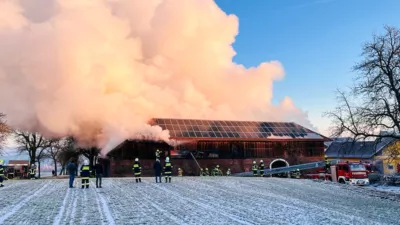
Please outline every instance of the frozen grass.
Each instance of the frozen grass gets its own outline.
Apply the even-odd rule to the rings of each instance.
[[[84,190],[79,188],[69,189],[67,180],[6,181],[4,188],[0,189],[2,204],[0,204],[0,224],[182,224],[398,224],[400,212],[400,196],[377,191],[371,189],[304,180],[265,178],[251,178],[227,177],[219,178],[189,177],[177,178],[173,177],[173,183],[156,184],[152,178],[144,178],[144,183],[136,184],[133,179],[103,179],[103,189],[92,188],[95,184],[92,179],[90,189]]]

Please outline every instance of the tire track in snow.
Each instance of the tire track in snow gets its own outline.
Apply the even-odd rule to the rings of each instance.
[[[82,224],[86,224],[87,222],[86,223],[87,219],[87,212],[88,211],[84,210],[82,212]],[[83,192],[83,198],[82,205],[85,205],[87,202],[87,192],[85,192],[87,191]]]
[[[102,195],[93,188],[91,188],[97,197],[96,200],[98,206],[98,210],[99,210],[102,216],[102,224],[104,224],[104,218],[106,218],[107,222],[108,225],[115,225],[115,221],[107,205],[107,202]],[[91,182],[93,186],[93,182],[91,180]]]
[[[141,197],[142,197],[141,199],[145,201],[155,209],[161,213],[167,218],[172,220],[173,221],[177,224],[185,224],[185,221],[179,218],[172,214],[167,210],[165,209],[157,203],[153,201],[152,200],[148,195],[142,194]],[[149,183],[147,184],[151,185],[153,184]],[[121,191],[123,191],[122,188]]]
[[[71,216],[72,207],[71,206],[74,199],[76,195],[77,191],[78,190],[72,190],[70,195],[67,200],[68,204],[67,204],[68,206],[65,211],[63,215],[62,216],[62,223],[65,224],[69,221],[70,221],[69,219]]]
[[[154,185],[155,187],[176,197],[176,198],[180,198],[192,203],[198,206],[207,210],[209,210],[216,213],[229,218],[232,220],[238,222],[236,223],[252,225],[254,223],[243,220],[237,216],[226,213],[220,210],[215,210],[215,208],[211,207],[206,203],[203,203],[196,200],[181,196],[174,192],[164,187]]]
[[[7,196],[7,199],[3,200],[2,204],[6,203],[3,208],[0,208],[0,215],[2,215],[8,212],[12,206],[17,204],[24,199],[30,196],[42,187],[38,182],[18,181],[19,182],[15,184],[16,188],[9,188],[1,189],[1,191],[2,195]],[[19,189],[19,190],[23,189],[25,193],[16,192],[15,189]],[[22,186],[19,188],[17,187]]]
[[[143,190],[138,190],[137,197],[141,202],[145,202],[149,204],[141,204],[147,206],[151,206],[151,208],[155,208],[150,204],[156,202],[161,202],[156,207],[156,209],[160,207],[166,211],[166,217],[162,217],[160,218],[158,214],[153,212],[159,210],[147,209],[152,211],[151,215],[154,215],[155,217],[149,219],[151,224],[163,224],[174,223],[172,219],[171,220],[171,215],[177,218],[183,222],[176,221],[175,224],[199,224],[199,220],[204,224],[231,224],[235,221],[225,217],[221,218],[220,217],[216,218],[213,213],[210,213],[193,204],[188,204],[186,200],[181,198],[180,195],[178,199],[165,193],[160,191],[155,186],[161,185],[162,186],[170,186],[175,184],[173,182],[172,184],[160,183],[158,184],[153,182],[147,183],[146,181],[146,186],[143,187]],[[145,200],[150,199],[151,203]],[[179,206],[185,206],[182,208]]]
[[[247,186],[249,188],[242,188],[240,193],[245,194],[249,198],[255,198],[251,196],[263,196],[265,200],[267,196],[269,200],[273,205],[277,205],[283,207],[283,208],[299,212],[298,214],[304,214],[310,211],[315,211],[318,217],[323,217],[320,215],[322,210],[328,219],[329,217],[331,222],[337,222],[338,224],[342,224],[354,219],[354,217],[350,217],[342,212],[337,212],[338,219],[331,217],[331,210],[323,206],[316,205],[306,201],[296,198],[282,195],[282,193],[276,194],[269,192],[260,192],[253,189],[258,187],[251,184],[253,183],[246,182],[243,186]],[[225,186],[221,187],[222,183],[212,183],[212,185],[209,184],[209,186],[222,191],[229,192],[233,194],[237,193],[237,191],[227,191]],[[258,189],[262,190],[266,188],[265,183]],[[296,218],[288,218],[292,224]],[[343,220],[341,216],[348,217],[348,218]],[[347,224],[353,224],[351,222]],[[286,195],[289,193],[285,193]]]
[[[269,213],[264,201],[260,201],[260,198],[229,191],[212,186],[203,182],[197,182],[191,179],[184,183],[190,187],[188,188],[183,188],[181,185],[174,187],[174,190],[181,190],[182,193],[187,193],[191,192],[190,196],[194,196],[198,198],[197,201],[202,202],[217,207],[226,211],[230,211],[232,214],[243,217],[247,217],[250,213],[254,216],[249,222],[253,223],[257,221],[257,223],[262,223],[266,222],[266,218],[268,218],[268,222],[280,223],[274,216]],[[248,205],[253,205],[252,207],[256,206],[259,210],[250,212]],[[231,200],[236,200],[242,201],[240,205]],[[225,197],[226,200],[221,204],[221,199]],[[248,201],[247,204],[243,205],[243,201]],[[283,207],[287,208],[288,205],[282,205]],[[221,195],[222,191],[226,196]]]
[[[59,225],[64,214],[64,211],[66,211],[66,206],[68,199],[69,201],[69,196],[72,190],[72,188],[68,188],[67,192],[66,193],[62,204],[57,215],[56,216],[54,220],[53,225]]]
[[[73,224],[75,220],[76,211],[77,207],[78,195],[77,197],[78,192],[76,191],[74,191],[74,194],[72,198],[73,200],[72,205],[72,209],[70,215],[70,219],[69,222],[70,220]]]
[[[347,211],[342,209],[346,206],[341,207],[342,210],[336,210],[330,206],[328,209],[327,205],[333,205],[338,206],[334,202],[330,203],[324,200],[325,205],[317,204],[316,203],[321,201],[321,199],[317,199],[317,201],[306,201],[301,199],[297,196],[289,195],[290,192],[284,193],[287,195],[278,194],[274,194],[270,192],[266,193],[264,192],[259,195],[265,196],[286,202],[290,201],[293,207],[295,207],[299,209],[303,209],[308,208],[304,211],[310,210],[311,211],[315,211],[315,214],[321,213],[321,211],[333,222],[337,222],[343,224],[353,224],[352,220],[357,219],[358,221],[362,221],[365,223],[369,222],[363,217],[359,217],[354,215],[354,213],[349,215],[345,212]],[[252,182],[248,182],[243,186],[253,187],[253,188],[261,185],[254,185],[254,181]],[[244,191],[253,194],[259,194],[251,189],[246,188],[245,187]],[[332,212],[336,213],[337,218],[332,218]],[[313,196],[308,196],[309,199],[313,198]],[[265,184],[261,187],[265,188]],[[359,215],[363,214],[361,211]],[[353,211],[358,209],[352,209]],[[275,187],[278,188],[278,186]]]
[[[4,214],[0,217],[0,224],[3,224],[5,220],[6,220],[13,215],[27,203],[32,199],[37,196],[47,188],[52,182],[53,181],[50,181],[34,192],[29,196],[27,197],[23,200],[19,202],[15,205],[13,207],[8,213]]]

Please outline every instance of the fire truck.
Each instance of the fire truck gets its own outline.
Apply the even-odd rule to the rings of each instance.
[[[326,171],[322,170],[318,171],[318,174],[310,174],[306,175],[306,178],[313,179],[321,179],[328,180],[345,184],[364,185],[369,185],[368,172],[364,164],[360,163],[340,162],[330,167],[330,173],[326,173]]]

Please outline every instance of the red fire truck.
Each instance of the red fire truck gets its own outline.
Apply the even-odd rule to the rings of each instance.
[[[332,165],[330,169],[331,173],[326,173],[325,170],[320,170],[318,174],[310,174],[306,175],[307,178],[312,179],[323,179],[341,183],[345,184],[345,183],[357,185],[369,185],[368,172],[364,164],[358,163],[339,162],[338,164]]]

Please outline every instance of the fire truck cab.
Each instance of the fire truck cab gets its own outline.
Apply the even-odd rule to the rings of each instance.
[[[358,163],[345,163],[341,162],[337,164],[332,166],[331,167],[331,172],[332,180],[341,183],[345,183],[357,185],[369,185],[368,172],[364,164]]]

